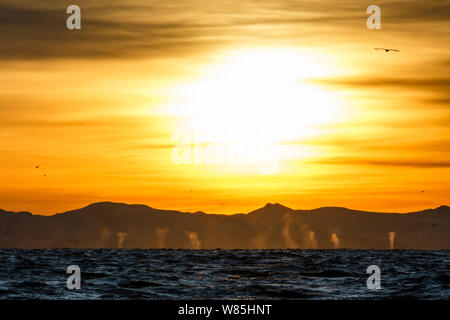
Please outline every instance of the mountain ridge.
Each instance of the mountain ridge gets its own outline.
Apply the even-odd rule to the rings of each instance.
[[[199,211],[189,212],[156,209],[147,205],[119,203],[104,201],[90,204],[85,207],[48,216],[38,215],[23,211],[15,212],[0,210],[0,248],[22,248],[26,249],[49,248],[137,248],[142,249],[157,248],[211,249],[218,248],[231,249],[235,248],[246,249],[279,249],[288,248],[311,249],[352,248],[359,249],[387,249],[391,248],[432,250],[437,249],[450,249],[450,208],[445,206],[408,213],[388,213],[360,211],[339,207],[324,207],[308,210],[295,210],[278,203],[268,203],[264,206],[245,214],[212,214]]]
[[[383,214],[395,214],[404,215],[422,213],[431,211],[434,212],[440,210],[449,210],[450,206],[445,205],[441,205],[435,208],[430,208],[421,210],[402,213],[398,212],[390,212],[368,211],[336,206],[326,206],[309,209],[293,209],[278,203],[266,203],[264,206],[246,213],[208,213],[200,210],[192,212],[168,209],[160,209],[152,207],[146,204],[130,203],[106,201],[100,201],[92,203],[80,208],[52,214],[48,215],[38,214],[34,214],[28,211],[13,211],[5,210],[0,208],[0,214],[4,213],[21,214],[27,214],[35,216],[44,216],[49,217],[62,214],[74,213],[85,209],[103,207],[108,205],[126,207],[140,207],[158,211],[171,212],[176,212],[192,214],[199,213],[210,215],[223,215],[227,216],[260,213],[265,212],[264,210],[276,211],[281,210],[286,210],[292,212],[313,212],[326,209],[329,210],[339,210],[353,212]]]

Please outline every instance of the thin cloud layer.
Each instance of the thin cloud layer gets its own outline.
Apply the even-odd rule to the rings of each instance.
[[[281,42],[298,43],[313,42],[321,45],[331,30],[336,30],[334,37],[352,39],[356,30],[364,31],[367,3],[350,1],[277,1],[262,2],[246,1],[229,1],[222,3],[207,3],[203,1],[189,0],[177,1],[167,4],[156,1],[97,1],[93,3],[85,0],[76,2],[82,8],[82,31],[68,31],[65,25],[67,3],[40,0],[25,4],[14,1],[3,1],[0,5],[0,39],[2,43],[0,59],[26,59],[30,60],[51,59],[73,59],[126,58],[130,57],[143,58],[192,54],[235,43],[249,43],[266,40]],[[449,5],[442,1],[380,1],[386,32],[402,32],[403,37],[414,40],[414,34],[426,32],[429,37],[435,37],[436,28],[448,33],[448,28],[444,28],[450,14]],[[411,27],[417,30],[411,32]]]

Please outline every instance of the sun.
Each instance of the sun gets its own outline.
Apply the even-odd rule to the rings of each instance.
[[[176,102],[169,107],[179,117],[183,118],[184,125],[199,133],[203,143],[224,143],[226,136],[232,134],[235,140],[250,145],[264,145],[299,139],[313,134],[319,126],[335,121],[341,116],[342,109],[339,99],[330,92],[308,83],[308,79],[331,75],[332,69],[327,64],[320,61],[310,53],[298,49],[262,48],[258,49],[235,50],[219,58],[215,64],[208,66],[201,78],[174,88],[172,93],[176,98]]]

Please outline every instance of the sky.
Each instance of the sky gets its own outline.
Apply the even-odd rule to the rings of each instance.
[[[0,209],[51,214],[81,207],[97,201],[108,201],[146,204],[156,208],[215,213],[249,212],[269,202],[278,202],[295,209],[308,209],[325,206],[342,206],[355,209],[389,212],[408,212],[449,204],[450,182],[450,1],[385,1],[273,0],[263,1],[235,0],[219,2],[194,0],[154,1],[135,0],[59,1],[46,0],[26,1],[0,0]],[[373,3],[381,7],[381,30],[368,30],[366,8]],[[66,9],[71,3],[81,7],[81,30],[68,30]],[[383,52],[375,47],[394,48],[400,52]],[[231,151],[236,157],[230,160],[226,154]]]

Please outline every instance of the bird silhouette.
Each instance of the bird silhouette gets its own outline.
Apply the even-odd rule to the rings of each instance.
[[[387,48],[373,48],[376,50],[385,50],[383,51],[387,52],[391,51],[398,52],[401,50]]]
[[[36,166],[35,167],[35,168],[39,168],[41,166],[38,165]]]

